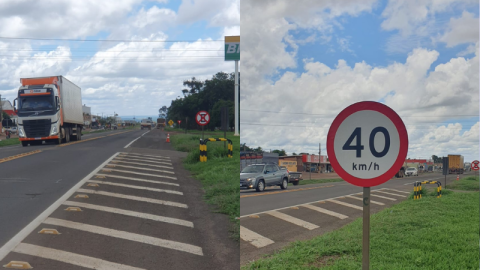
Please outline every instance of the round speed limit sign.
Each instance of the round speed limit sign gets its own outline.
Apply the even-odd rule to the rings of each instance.
[[[366,101],[353,104],[342,111],[334,120],[329,130],[327,138],[327,153],[331,164],[333,168],[342,179],[354,185],[364,187],[369,187],[379,185],[389,180],[399,171],[403,164],[407,155],[408,149],[408,135],[404,124],[400,117],[392,109],[387,106],[377,102]]]

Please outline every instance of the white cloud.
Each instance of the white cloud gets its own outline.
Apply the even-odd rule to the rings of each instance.
[[[468,43],[474,43],[478,42],[479,38],[479,19],[474,17],[474,14],[464,11],[460,18],[452,18],[449,23],[448,30],[444,34],[439,40],[446,43],[447,47],[453,47],[459,44]]]

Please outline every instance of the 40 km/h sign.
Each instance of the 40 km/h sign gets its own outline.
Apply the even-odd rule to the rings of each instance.
[[[202,126],[203,126],[208,124],[210,120],[210,115],[205,111],[200,111],[196,114],[195,118],[197,123],[198,124]]]
[[[364,187],[369,187],[379,185],[389,180],[398,172],[405,160],[408,150],[408,135],[404,124],[400,117],[392,109],[387,106],[376,102],[366,101],[353,104],[342,111],[334,120],[329,130],[327,138],[327,152],[332,166],[339,176],[346,181],[354,185]]]

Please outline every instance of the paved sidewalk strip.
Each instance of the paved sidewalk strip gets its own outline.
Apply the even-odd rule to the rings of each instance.
[[[103,176],[107,178],[115,178],[128,180],[144,182],[160,184],[176,186],[180,186],[179,184],[166,182],[160,181],[149,180],[138,178],[126,177],[117,175],[105,174],[97,174],[95,175],[102,176]]]
[[[111,161],[121,161],[125,160],[130,161],[135,161],[147,163],[158,164],[172,165],[172,163],[170,162],[161,162],[145,160],[132,158],[128,158],[117,157]]]
[[[103,235],[137,242],[180,251],[189,253],[201,256],[203,256],[203,252],[201,247],[196,246],[189,244],[153,237],[117,230],[86,224],[59,219],[53,218],[47,218],[43,223],[45,224],[64,227],[88,232],[91,233]]]
[[[242,226],[240,226],[240,238],[245,241],[248,242],[254,246],[258,248],[261,248],[269,245],[274,243],[275,242],[254,232]]]
[[[175,177],[163,175],[148,174],[146,173],[133,172],[125,170],[121,170],[109,168],[103,168],[102,171],[112,171],[126,173],[134,174],[138,175],[149,176],[162,178],[166,178],[176,180],[178,179]]]
[[[336,217],[341,219],[345,219],[349,217],[348,216],[338,213],[332,211],[316,206],[314,206],[310,204],[306,204],[301,206],[321,213]]]
[[[349,195],[345,197],[356,199],[362,201],[363,201],[363,198],[356,197],[352,195]],[[384,203],[371,200],[370,201],[371,203],[379,205],[385,205]]]
[[[316,225],[308,222],[280,212],[276,211],[269,211],[271,212],[266,212],[270,215],[283,220],[291,223],[305,228],[311,230],[318,228],[320,227]]]
[[[330,200],[326,200],[326,201],[335,203],[341,205],[356,209],[361,210],[363,210],[363,208],[359,206],[355,205],[340,201],[332,199],[328,199]]]
[[[173,169],[173,167],[163,165],[149,164],[136,162],[118,161],[113,160],[111,163],[113,163],[113,165],[117,165],[117,163],[121,163],[130,164],[146,166],[161,168]],[[173,164],[168,164],[171,165]]]
[[[109,207],[91,204],[79,202],[71,201],[67,201],[62,204],[64,205],[78,207],[85,208],[117,214],[146,219],[178,225],[194,228],[194,224],[192,222],[184,220],[167,217],[144,213],[133,211],[116,208]]]
[[[117,198],[126,199],[144,202],[157,204],[171,206],[183,208],[189,208],[186,204],[168,201],[135,196],[116,193],[102,191],[98,191],[90,189],[78,189],[77,192],[80,193],[86,193],[98,195],[108,196]]]
[[[118,167],[133,169],[148,171],[161,172],[163,173],[174,174],[176,174],[175,173],[171,171],[159,170],[147,168],[143,168],[135,166],[122,165],[116,164],[110,164],[105,167],[106,168],[112,168],[109,166]],[[172,167],[171,169],[173,169]]]
[[[172,190],[159,189],[146,187],[130,185],[123,184],[111,182],[102,181],[92,180],[87,180],[86,182],[108,185],[117,186],[135,189],[152,191],[157,192],[162,192],[179,195],[183,195],[183,192],[176,191]]]
[[[30,244],[24,243],[20,243],[14,248],[13,252],[29,255],[37,257],[59,261],[70,264],[92,269],[111,270],[144,270],[144,269],[111,262],[100,259],[87,256],[64,251]]]
[[[371,194],[371,196],[375,196],[381,198],[393,201],[394,201],[398,200],[393,198],[377,195],[375,194]]]
[[[394,196],[403,197],[408,197],[405,195],[401,195],[387,192],[381,191],[373,191],[376,192],[382,193]]]

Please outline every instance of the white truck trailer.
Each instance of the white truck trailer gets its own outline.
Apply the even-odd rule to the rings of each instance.
[[[18,96],[13,103],[18,116],[18,130],[19,138],[23,146],[40,144],[44,141],[53,141],[57,144],[66,143],[72,141],[81,140],[81,131],[84,123],[82,105],[81,89],[79,87],[62,76],[49,76],[51,77],[28,78],[20,78],[21,86],[18,91]]]

